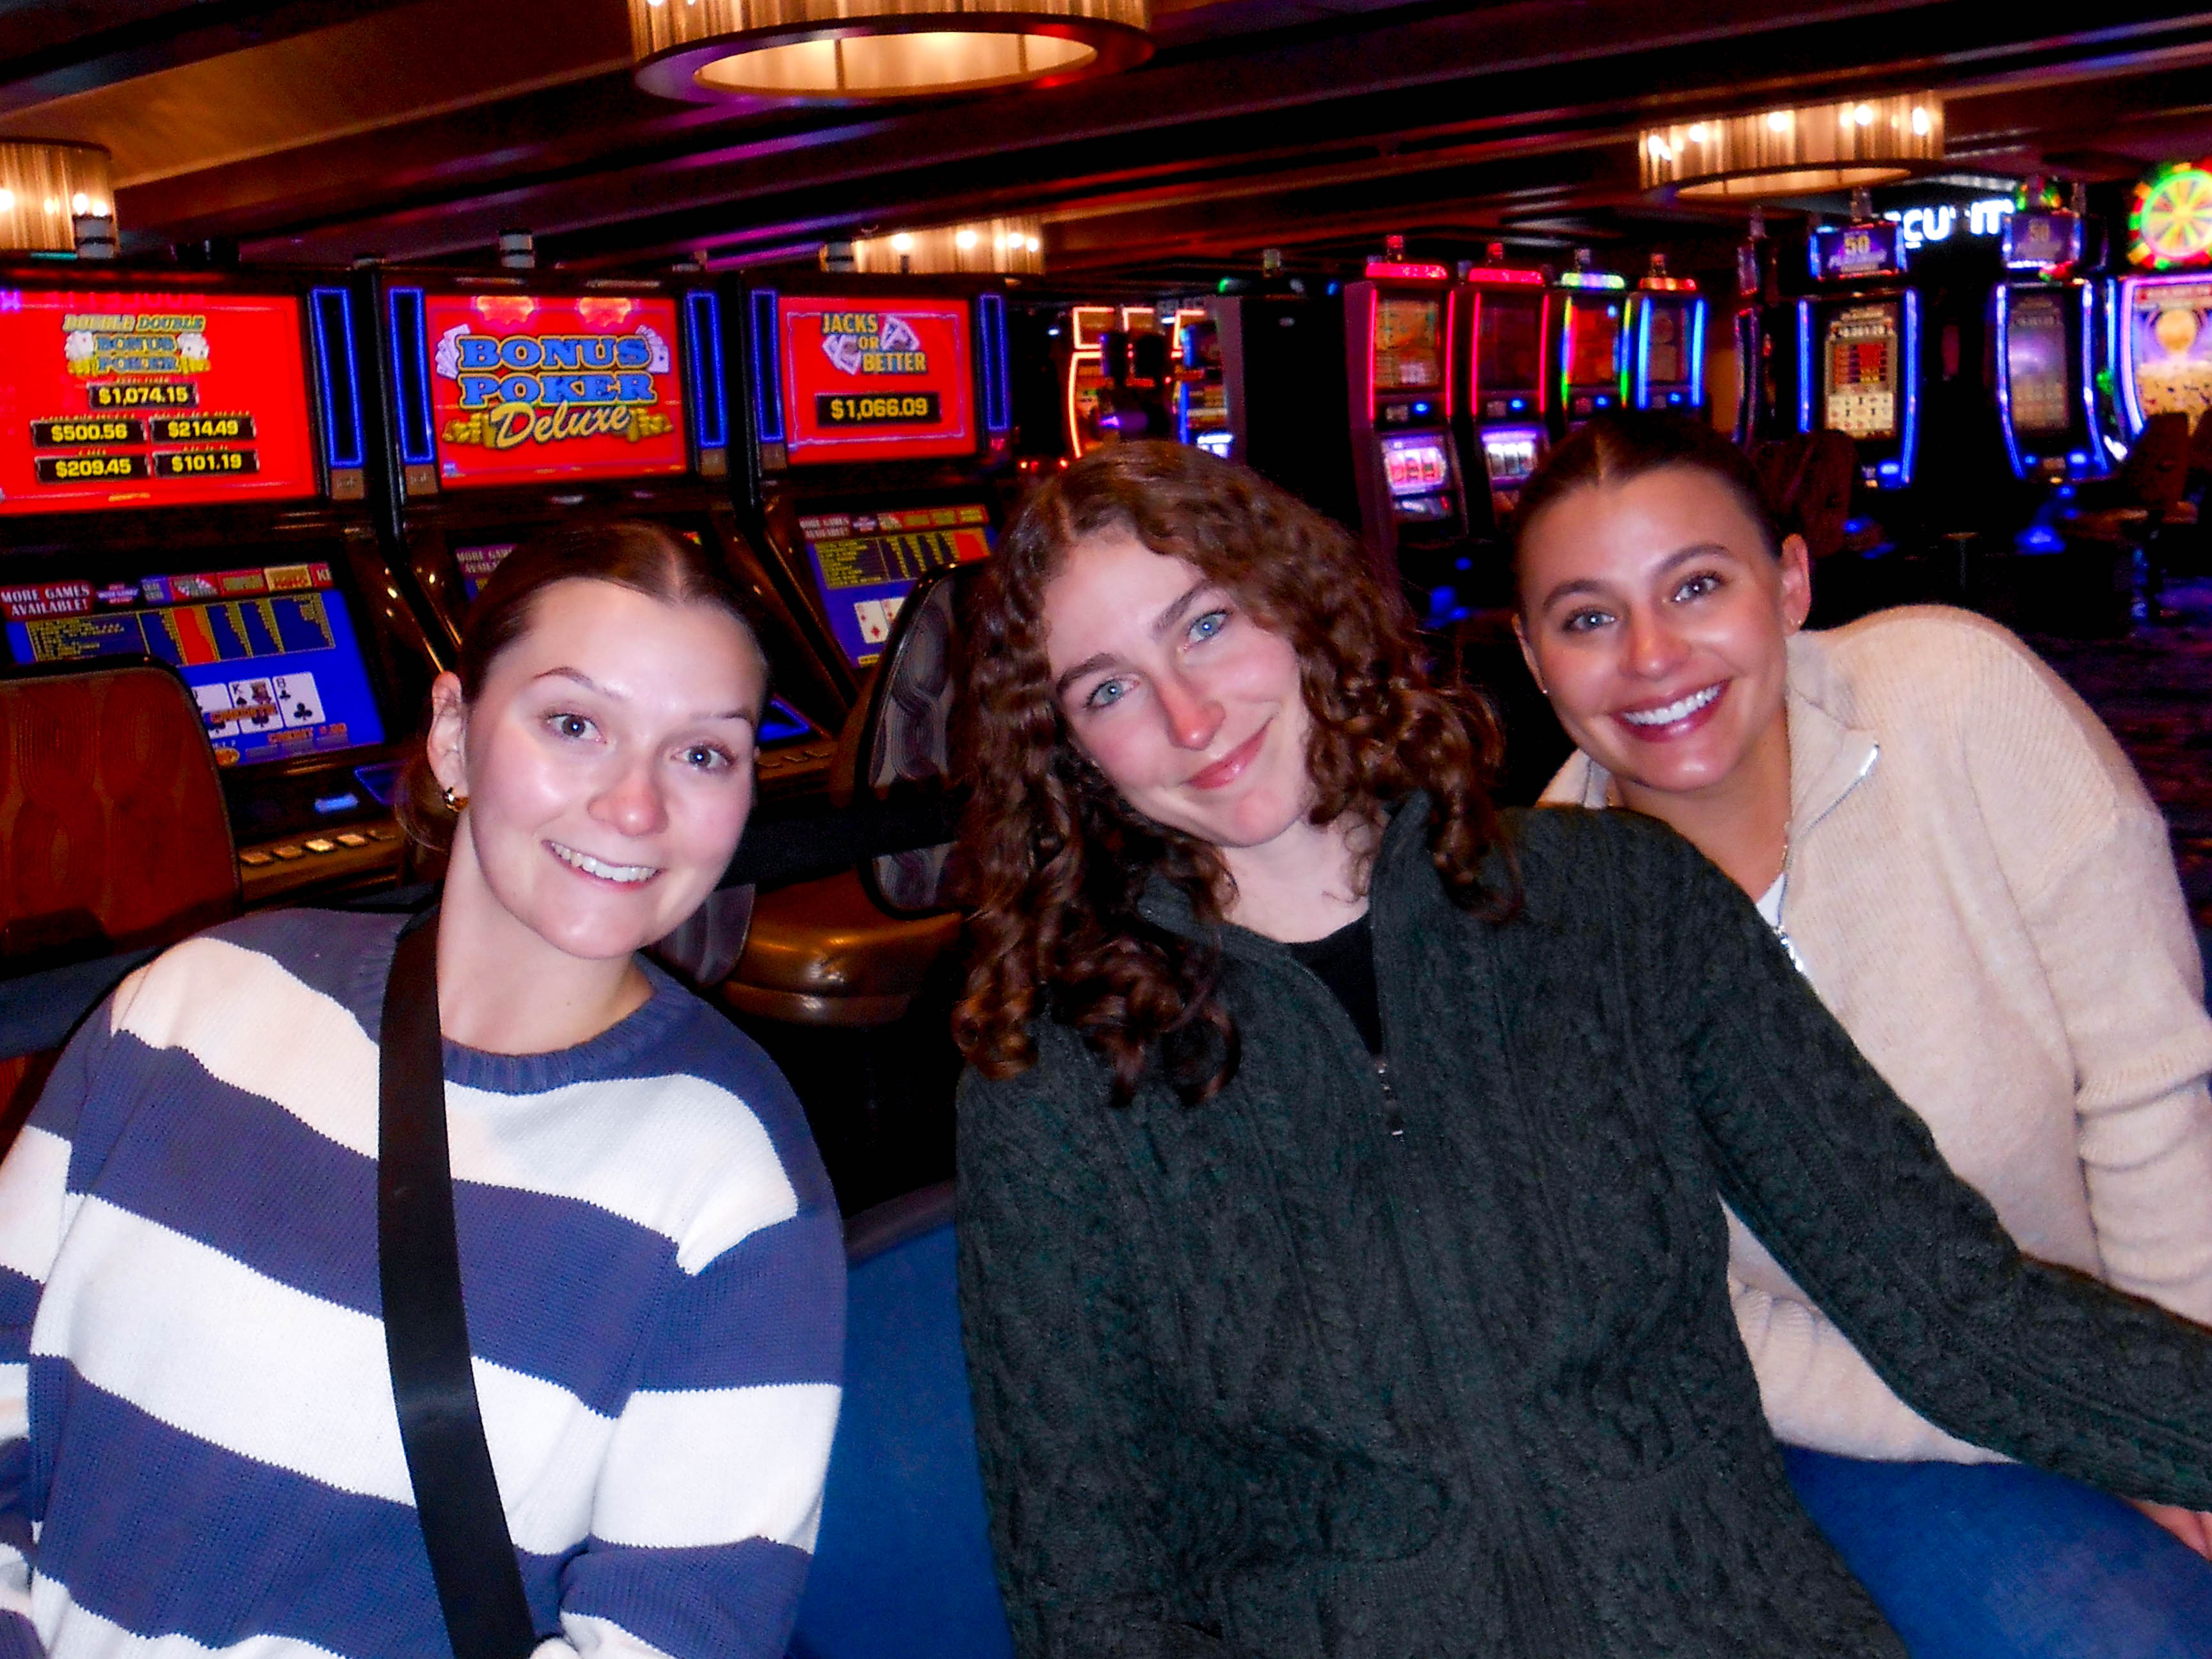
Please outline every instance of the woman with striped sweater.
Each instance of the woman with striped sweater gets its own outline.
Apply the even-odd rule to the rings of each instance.
[[[767,669],[732,590],[695,546],[632,525],[558,532],[511,555],[475,603],[459,672],[439,678],[410,817],[450,836],[452,858],[436,927],[436,976],[459,1261],[483,1429],[541,1655],[780,1656],[807,1565],[839,1395],[843,1273],[836,1207],[798,1104],[770,1062],[727,1022],[637,954],[695,911],[726,866],[748,816]],[[404,1460],[381,1326],[377,1255],[378,1029],[399,918],[295,911],[256,915],[185,942],[131,976],[79,1033],[0,1176],[0,1654],[198,1656],[211,1650],[409,1659],[449,1650]]]

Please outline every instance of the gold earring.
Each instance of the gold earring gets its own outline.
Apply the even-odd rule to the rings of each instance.
[[[448,811],[457,815],[467,806],[469,798],[448,785],[442,789],[441,795],[443,803]]]

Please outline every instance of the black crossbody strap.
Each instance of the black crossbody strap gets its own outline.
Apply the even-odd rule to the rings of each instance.
[[[536,1638],[485,1437],[472,1374],[454,1219],[436,979],[435,908],[409,923],[400,935],[385,991],[380,1042],[378,1194],[379,1265],[386,1343],[406,1462],[449,1640],[456,1659],[526,1659]]]

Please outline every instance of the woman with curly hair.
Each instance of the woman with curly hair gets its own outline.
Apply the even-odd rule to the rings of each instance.
[[[2212,1335],[2023,1257],[1809,991],[1747,899],[1672,831],[1630,813],[1492,814],[1480,781],[1496,734],[1480,708],[1428,684],[1416,639],[1346,535],[1270,487],[1194,449],[1139,443],[1090,456],[1039,492],[1006,538],[971,613],[969,756],[975,793],[962,838],[979,950],[959,1015],[962,1306],[995,1542],[1018,1644],[1026,1656],[1900,1656],[1899,1640],[1792,1497],[1729,1307],[1723,1198],[1918,1408],[1959,1435],[2120,1492],[2198,1509],[2212,1502]]]

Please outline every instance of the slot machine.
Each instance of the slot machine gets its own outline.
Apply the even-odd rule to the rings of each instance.
[[[1588,250],[1577,250],[1577,268],[1560,273],[1552,291],[1548,349],[1558,390],[1550,411],[1553,436],[1562,437],[1594,415],[1624,406],[1628,384],[1626,277],[1591,269]]]
[[[2015,477],[2049,483],[2105,475],[2110,464],[2098,434],[2095,367],[2096,292],[2094,285],[2075,274],[2082,262],[2084,221],[2075,211],[2049,207],[2014,211],[2001,232],[2001,251],[2008,275],[1992,288],[1990,307],[1997,410],[2008,463]]]
[[[1344,289],[1345,343],[1354,473],[1363,538],[1380,569],[1395,579],[1401,569],[1418,581],[1437,555],[1463,542],[1468,532],[1462,481],[1452,428],[1454,402],[1449,365],[1453,362],[1457,294],[1451,271],[1443,265],[1407,261],[1395,244],[1387,258],[1367,261],[1364,277]]]
[[[1746,453],[1796,429],[1795,410],[1784,396],[1784,366],[1794,358],[1794,314],[1782,301],[1777,244],[1767,234],[1763,212],[1753,209],[1745,240],[1738,245],[1736,257],[1738,305],[1731,320],[1736,378],[1736,402],[1731,436]]]
[[[977,282],[830,273],[738,289],[749,433],[743,479],[756,531],[789,604],[832,666],[848,708],[854,703],[908,592],[930,571],[989,556],[1002,518],[1002,480],[1012,466],[1013,434],[1005,291]]]
[[[2155,167],[2136,185],[2130,204],[2128,258],[2135,272],[2112,279],[2108,293],[2108,349],[2121,435],[2131,445],[2153,415],[2179,411],[2197,424],[2212,407],[2212,157],[2197,162]]]
[[[1469,515],[1483,527],[1502,531],[1517,501],[1519,493],[1547,449],[1545,343],[1547,276],[1541,268],[1507,266],[1502,245],[1492,245],[1488,263],[1465,270],[1460,302],[1463,319],[1459,333],[1467,343],[1458,424],[1462,453],[1470,459]],[[1473,488],[1474,459],[1480,457],[1483,488]]]
[[[1223,343],[1218,321],[1204,307],[1180,307],[1175,317],[1175,360],[1176,363],[1176,414],[1178,441],[1225,459],[1230,453],[1232,443]]]
[[[0,273],[0,604],[9,661],[18,668],[111,656],[149,656],[178,669],[198,702],[218,763],[247,905],[389,881],[401,870],[405,844],[389,810],[403,744],[416,731],[435,665],[430,644],[382,562],[368,497],[368,428],[362,372],[369,337],[354,293],[341,281],[294,272],[96,270],[32,267]]]
[[[1179,326],[1163,327],[1159,313],[1152,307],[1075,306],[1070,308],[1068,324],[1069,352],[1062,374],[1065,389],[1066,454],[1072,460],[1105,442],[1139,439],[1182,439],[1179,404],[1182,333]]]
[[[1705,409],[1705,334],[1707,307],[1694,278],[1668,275],[1664,254],[1652,253],[1650,270],[1627,298],[1625,321],[1626,337],[1625,350],[1630,367],[1628,401],[1638,409],[1662,408],[1695,413]]]
[[[1893,498],[1912,487],[1920,447],[1919,405],[1923,379],[1920,295],[1905,279],[1905,257],[1896,224],[1863,214],[1849,226],[1814,228],[1808,239],[1808,255],[1813,291],[1796,301],[1794,391],[1797,430],[1835,429],[1852,438],[1858,453],[1861,486],[1868,492]]]
[[[458,644],[467,605],[507,552],[535,532],[586,517],[653,521],[700,543],[725,560],[760,603],[774,693],[759,735],[758,774],[764,802],[826,790],[835,726],[845,706],[741,532],[727,492],[728,434],[719,295],[709,287],[655,280],[578,281],[553,273],[503,274],[387,270],[374,278],[390,370],[399,554],[452,647]]]

